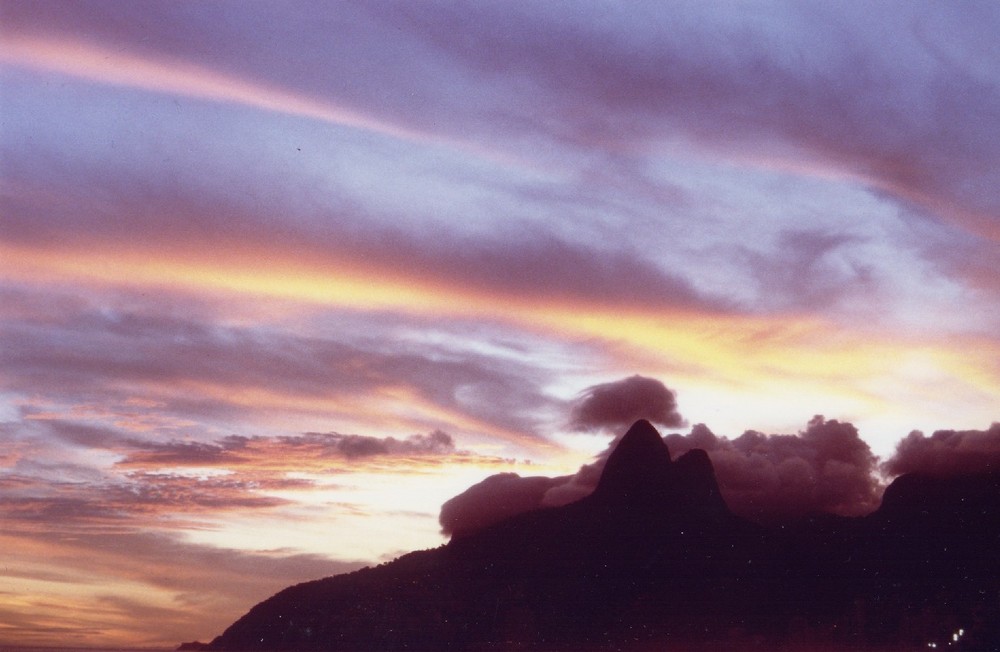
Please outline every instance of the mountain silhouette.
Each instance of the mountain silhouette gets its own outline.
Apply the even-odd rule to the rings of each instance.
[[[407,554],[387,564],[290,587],[254,607],[209,645],[216,650],[571,650],[723,649],[736,644],[745,649],[774,649],[778,646],[840,645],[849,649],[895,645],[926,649],[929,643],[965,650],[998,650],[1000,631],[1000,473],[949,479],[903,475],[887,489],[882,507],[867,517],[852,518],[823,515],[767,527],[733,516],[721,496],[710,459],[704,451],[694,449],[674,461],[655,427],[641,420],[629,428],[609,457],[595,492],[574,503],[520,514],[480,530],[456,535],[444,547]]]

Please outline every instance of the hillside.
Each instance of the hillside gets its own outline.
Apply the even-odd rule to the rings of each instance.
[[[673,643],[679,647],[733,643],[767,650],[779,645],[833,644],[853,648],[901,645],[924,649],[933,642],[964,650],[992,650],[1000,635],[1000,560],[1000,474],[945,479],[915,476],[900,477],[887,489],[881,509],[866,517],[850,518],[822,515],[768,528],[736,517],[725,507],[709,458],[696,449],[673,461],[658,432],[647,422],[639,421],[627,432],[609,458],[596,492],[576,503],[524,513],[480,531],[455,538],[441,548],[411,553],[381,566],[290,587],[254,607],[210,644],[214,650],[529,650],[639,649]]]

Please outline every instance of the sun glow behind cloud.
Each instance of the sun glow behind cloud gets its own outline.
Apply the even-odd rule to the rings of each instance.
[[[87,250],[38,251],[6,247],[3,254],[10,267],[8,276],[29,283],[82,281],[149,292],[160,289],[240,299],[286,300],[359,313],[382,311],[439,319],[486,320],[548,337],[600,341],[622,366],[687,379],[694,387],[728,385],[763,402],[776,395],[791,404],[836,403],[862,424],[867,416],[879,414],[882,423],[893,422],[899,430],[912,427],[912,414],[886,415],[890,405],[900,402],[898,392],[923,378],[964,378],[962,390],[996,394],[1000,388],[996,372],[980,365],[982,352],[995,344],[988,340],[950,336],[946,341],[860,327],[854,332],[811,314],[758,316],[680,309],[653,311],[641,304],[609,307],[570,296],[510,294],[461,284],[460,279],[442,284],[392,268],[309,262],[274,256],[265,267],[254,266],[255,251],[231,252],[216,256],[194,252],[174,258],[161,258],[153,251],[135,253],[92,246]],[[175,381],[160,391],[194,394],[239,406],[335,415],[354,423],[372,423],[397,432],[409,422],[446,423],[516,442],[523,437],[430,404],[403,386],[387,385],[361,402],[353,398],[295,396],[259,387],[234,388]],[[970,416],[976,424],[990,417],[984,413]],[[895,441],[896,432],[889,434],[880,451]],[[925,413],[935,424],[942,415]]]

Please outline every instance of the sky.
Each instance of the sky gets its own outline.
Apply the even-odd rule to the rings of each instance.
[[[749,516],[779,518],[814,506],[849,515],[873,509],[886,480],[913,469],[955,470],[1000,452],[1000,156],[1000,9],[994,2],[514,2],[0,2],[0,630],[2,644],[163,645],[213,637],[255,603],[288,585],[390,560],[404,551],[441,545],[452,531],[494,509],[558,504],[587,493],[612,441],[634,416],[654,419],[676,453],[695,446],[709,449],[725,495]]]

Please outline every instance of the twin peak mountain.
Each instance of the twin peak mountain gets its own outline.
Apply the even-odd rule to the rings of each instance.
[[[904,477],[888,489],[882,509],[866,517],[850,518],[825,515],[769,528],[737,517],[726,507],[707,453],[693,449],[674,461],[658,431],[648,421],[638,421],[626,432],[608,458],[595,492],[575,503],[523,513],[477,531],[457,535],[437,549],[414,552],[382,565],[290,587],[254,607],[208,646],[220,650],[609,650],[736,647],[767,649],[801,642],[858,649],[952,640],[956,623],[962,624],[964,649],[986,649],[1000,638],[1000,504],[1000,474],[951,479]]]
[[[706,452],[700,449],[692,449],[673,462],[667,447],[655,428],[647,420],[639,420],[629,429],[609,456],[591,501],[598,503],[604,503],[628,510],[641,510],[654,514],[681,515],[692,517],[722,518],[730,512],[721,495],[712,464]]]

